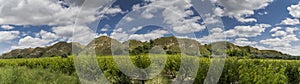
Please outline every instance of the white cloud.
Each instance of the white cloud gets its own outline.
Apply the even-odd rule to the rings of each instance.
[[[1,25],[1,29],[2,28],[6,30],[10,30],[15,28],[15,27],[8,25]]]
[[[214,28],[210,30],[210,33],[219,33],[223,32],[223,29],[219,28]]]
[[[258,21],[254,18],[237,18],[238,21],[243,22],[256,22]]]
[[[298,4],[294,5],[292,5],[286,9],[288,10],[290,15],[297,18],[300,18],[300,1]]]
[[[260,43],[268,45],[274,47],[279,47],[286,46],[290,46],[290,44],[286,42],[282,39],[278,38],[270,38],[272,39],[261,40]]]
[[[168,34],[168,32],[164,30],[155,30],[149,33],[143,34],[136,34],[130,35],[129,39],[134,39],[139,40],[145,42],[146,41],[150,41],[148,40],[159,38],[164,36],[164,34]]]
[[[259,46],[255,45],[257,46],[253,46],[261,50],[276,50],[281,52],[284,53],[291,55],[298,56],[300,55],[300,51],[299,53],[300,49],[299,47],[300,47],[299,45],[289,46],[274,47],[269,47]]]
[[[261,42],[259,43],[265,44],[271,47],[271,48],[278,47],[290,47],[292,42],[299,41],[299,40],[295,34],[294,33],[295,30],[297,30],[296,28],[292,28],[288,27],[284,30],[286,31],[280,30],[278,30],[282,28],[280,27],[275,27],[277,28],[273,28],[271,31],[271,32],[275,32],[276,33],[272,34],[273,37],[277,37],[275,38],[271,38],[259,41]],[[276,50],[278,50],[277,48]]]
[[[216,15],[213,15],[207,14],[205,15],[201,16],[207,18],[205,19],[204,20],[205,24],[214,24],[222,21],[218,20]]]
[[[36,33],[35,37],[29,36],[25,36],[25,37],[20,39],[18,43],[18,45],[16,45],[12,46],[12,49],[24,48],[28,48],[41,47],[50,45],[54,43],[56,43],[56,42],[59,38],[60,37],[55,34],[54,33],[43,30],[42,30],[38,33]]]
[[[201,37],[203,38],[196,39],[197,41],[201,43],[208,44],[212,42],[222,41],[226,41],[226,36],[229,36],[227,35],[226,34],[221,28],[214,28],[210,30],[211,33],[209,35],[205,36]]]
[[[238,33],[236,30],[232,29],[230,30],[224,31],[224,34],[228,37],[235,37],[239,34]]]
[[[70,26],[72,25],[68,26],[65,26],[53,27],[52,30],[54,32],[59,36],[63,37],[67,37],[68,38],[72,37],[73,33],[74,26]]]
[[[235,26],[234,29],[232,29],[228,31],[227,32],[228,35],[229,33],[228,37],[232,37],[236,36],[243,37],[255,37],[259,35],[261,35],[261,33],[265,31],[265,29],[271,26],[272,25],[266,24],[257,24],[253,26]],[[231,34],[233,35],[230,35]]]
[[[265,15],[269,13],[265,11],[266,12],[258,12],[259,15]]]
[[[105,1],[87,1],[89,5],[87,5],[81,9],[79,17],[77,14],[81,8],[82,3],[83,4],[84,0],[64,0],[65,2],[61,1],[49,0],[9,0],[11,1],[0,0],[1,5],[0,6],[0,24],[28,25],[36,26],[39,25],[44,25],[55,26],[52,31],[55,33],[45,31],[43,30],[38,33],[36,37],[27,36],[24,38],[20,39],[18,45],[14,46],[12,45],[13,49],[20,48],[25,48],[32,47],[43,46],[51,44],[55,40],[66,40],[70,41],[74,40],[72,36],[76,37],[74,42],[79,42],[85,44],[91,41],[97,35],[89,29],[86,25],[98,19],[102,19],[98,15],[106,14],[110,14],[123,13],[119,7],[111,8],[101,8],[104,10],[98,11],[99,5],[100,4]],[[7,32],[1,32],[0,40],[3,41],[11,40],[18,37],[18,32],[11,33]],[[77,22],[76,31],[72,26],[77,18]],[[60,4],[68,5],[70,7],[65,7]],[[72,34],[74,30],[74,35]]]
[[[225,31],[220,28],[214,28],[208,31],[212,32],[208,35],[206,36],[201,37],[203,38],[196,39],[198,42],[207,44],[208,43],[220,41],[231,41],[229,40],[237,37],[241,37],[237,39],[235,39],[235,43],[239,45],[254,44],[256,44],[256,42],[248,41],[249,40],[245,37],[255,37],[262,34],[261,33],[267,28],[271,26],[268,24],[257,24],[253,26],[236,26],[235,28],[228,30]]]
[[[274,28],[273,28],[269,31],[271,32],[275,32],[283,28],[280,27],[276,27]]]
[[[292,34],[290,35],[284,36],[282,39],[287,42],[294,41],[299,41],[299,40],[296,35]]]
[[[300,24],[299,20],[295,18],[296,19],[287,18],[280,23],[280,24],[285,25],[295,25]]]
[[[238,38],[236,39],[235,40],[235,44],[242,46],[253,45],[253,44],[257,44],[257,42],[251,41],[250,41],[246,38]]]
[[[104,13],[107,14],[113,14],[122,13],[122,10],[118,7],[114,7],[116,8],[112,8],[106,9],[108,10]]]
[[[27,36],[19,40],[18,45],[19,46],[12,46],[12,49],[24,48],[28,48],[41,47],[45,46],[51,42],[51,40],[47,40],[38,38],[34,38],[30,36]]]
[[[95,15],[107,14],[111,14],[122,13],[122,11],[119,7],[111,8],[106,7],[102,10],[100,11],[96,11],[99,7],[99,5],[104,3],[104,1],[91,1],[85,2],[89,4],[82,8],[81,12],[80,10],[81,15],[77,17],[77,14],[81,8],[80,4],[84,4],[82,0],[74,0],[76,1],[66,0],[61,1],[53,0],[42,0],[44,1],[38,0],[8,0],[10,1],[1,0],[0,3],[2,3],[0,6],[1,10],[0,19],[0,24],[4,24],[25,25],[58,25],[60,26],[69,25],[73,24],[76,18],[80,20],[76,23],[86,25],[84,24],[90,23],[100,18]],[[65,7],[60,4],[68,5],[70,7]]]
[[[299,41],[299,39],[295,36],[297,35],[291,34],[288,35],[286,35],[280,38],[276,37],[278,38],[273,38],[262,40],[261,39],[260,43],[268,45],[272,47],[287,47],[292,45],[290,43],[295,41]]]
[[[229,38],[233,39],[231,38],[239,37],[244,39],[246,37],[255,37],[259,35],[261,35],[261,33],[267,28],[271,26],[268,24],[257,24],[253,26],[236,26],[235,28],[228,30],[225,31],[220,28],[214,28],[208,31],[212,32],[207,36],[202,36],[204,37],[200,38],[196,40],[200,42],[201,43],[209,43],[219,41],[227,41],[231,39]],[[246,41],[246,40],[241,41],[241,40],[242,39],[237,39],[238,42],[238,40],[241,42],[239,43],[240,45],[245,44],[254,44],[255,42]]]
[[[3,42],[12,40],[18,38],[18,35],[21,33],[18,31],[0,31],[0,37],[1,35],[0,40],[0,42]]]
[[[106,25],[105,24],[103,28],[101,28],[101,31],[107,31],[111,29],[111,26],[107,24]]]
[[[112,32],[110,37],[114,39],[116,39],[121,42],[127,41],[129,37],[129,35],[125,32]]]
[[[133,20],[134,20],[134,18],[128,17],[126,17],[125,20],[129,22]]]
[[[273,37],[282,36],[284,36],[288,34],[284,31],[277,31],[273,34],[272,35]]]
[[[73,21],[75,15],[74,13],[80,8],[75,7],[67,8],[62,8],[62,7],[57,1],[49,0],[42,0],[44,1],[38,0],[12,0],[8,1],[2,0],[4,1],[0,1],[1,3],[5,1],[5,4],[2,4],[0,8],[2,7],[2,10],[0,16],[0,24],[5,24],[24,25],[53,25],[64,24],[68,24],[73,23],[70,21]]]
[[[55,27],[52,29],[54,33],[62,38],[67,39],[69,41],[80,42],[78,43],[86,44],[92,40],[93,40],[96,35],[97,37],[97,34],[90,29],[88,28],[90,27],[84,26],[79,25],[77,26],[70,25],[66,26],[63,26]]]
[[[295,31],[300,29],[296,28],[287,27],[286,30],[286,32],[293,34],[294,32]]]
[[[256,22],[256,19],[254,18],[248,18],[246,17],[254,14],[254,10],[256,10],[264,8],[268,6],[270,2],[273,2],[273,0],[211,0],[212,2],[217,3],[224,7],[223,11],[225,12],[221,14],[224,16],[227,16],[236,18],[238,21],[243,22]],[[222,11],[220,10],[218,9],[218,11]]]
[[[100,33],[102,34],[98,34],[97,37],[104,36],[108,36],[108,34],[106,33]]]
[[[130,30],[130,32],[135,32],[143,28],[144,27],[141,26],[137,27],[135,29],[135,27]]]
[[[192,6],[191,1],[189,0],[149,0],[147,1],[152,3],[146,4],[145,8],[141,14],[144,18],[149,19],[153,18],[154,17],[153,14],[159,12],[158,7],[162,7],[167,9],[169,10],[164,10],[161,12],[164,20],[163,22],[166,24],[171,25],[174,31],[178,33],[187,33],[196,32],[205,29],[205,26],[198,22],[201,20],[201,17],[197,16],[190,16],[194,14],[194,12],[190,9]],[[142,8],[140,4],[136,5],[134,5],[132,9],[134,10],[138,10]]]
[[[300,54],[299,50],[300,52],[300,47],[299,49],[300,46],[298,45],[294,46],[286,47],[274,47],[271,49],[275,50],[278,50],[284,53],[291,54],[289,55],[299,56]]]
[[[224,16],[222,15],[224,12],[224,10],[219,7],[216,7],[214,11],[214,14],[218,16]]]
[[[42,30],[41,30],[38,36],[43,39],[48,40],[55,40],[59,38],[56,34]]]

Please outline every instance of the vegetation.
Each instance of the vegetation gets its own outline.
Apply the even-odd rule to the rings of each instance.
[[[222,75],[221,76],[219,82],[221,84],[237,83],[248,84],[256,83],[261,84],[281,84],[290,83],[292,84],[300,82],[300,61],[296,60],[282,60],[260,59],[239,59],[235,57],[231,57],[226,59]],[[47,58],[43,58],[21,59],[4,59],[0,60],[0,75],[1,83],[64,83],[79,83],[79,79],[76,75],[76,71],[74,66],[72,57],[65,59],[58,57],[51,57]],[[108,80],[112,83],[143,83],[140,80],[132,79],[121,72],[116,65],[112,56],[105,56],[101,57],[98,57],[98,62],[100,67]],[[168,55],[165,67],[161,73],[157,76],[152,79],[146,81],[145,83],[169,83],[177,76],[181,61],[181,55]],[[195,80],[195,84],[202,84],[205,79],[210,65],[210,60],[213,58],[207,58],[200,57],[194,60],[199,60],[200,66],[198,70],[197,76]],[[144,68],[148,67],[150,63],[149,57],[145,55],[138,55],[136,56],[131,56],[132,61],[137,67]],[[116,58],[123,58],[121,56]],[[160,55],[157,57],[161,57]]]
[[[103,36],[95,39],[85,47],[83,47],[77,43],[73,44],[64,42],[60,42],[51,46],[34,48],[11,50],[13,51],[1,55],[1,58],[6,58],[0,60],[0,77],[1,83],[7,84],[12,83],[40,83],[44,84],[53,83],[80,83],[79,79],[76,72],[72,55],[64,59],[56,56],[63,56],[72,54],[72,47],[79,50],[83,49],[88,50],[95,50],[96,52],[98,64],[104,74],[109,81],[114,84],[119,83],[125,84],[134,83],[142,84],[146,83],[150,84],[155,83],[171,83],[177,77],[181,80],[189,79],[192,69],[188,67],[183,67],[183,70],[187,73],[181,76],[178,76],[178,72],[181,64],[181,57],[188,59],[190,64],[184,64],[187,65],[193,65],[197,62],[200,63],[197,75],[195,80],[195,84],[202,84],[206,80],[212,80],[211,78],[206,79],[209,68],[215,71],[219,67],[210,67],[211,60],[216,58],[210,57],[212,52],[225,52],[227,56],[222,74],[218,83],[223,84],[234,84],[238,83],[245,84],[250,84],[254,83],[259,84],[295,84],[300,82],[300,61],[298,61],[299,57],[286,54],[273,50],[262,50],[249,46],[238,46],[228,42],[217,42],[203,45],[194,40],[188,39],[180,39],[173,37],[165,37],[152,40],[148,42],[142,42],[135,40],[130,40],[122,43],[108,37]],[[130,71],[134,69],[135,66],[142,68],[152,67],[154,70],[141,70],[137,72],[143,73],[143,77],[153,77],[153,72],[157,72],[156,68],[163,66],[163,64],[158,61],[165,58],[161,55],[156,55],[150,56],[156,58],[153,60],[145,53],[154,52],[156,54],[167,54],[167,59],[165,67],[158,75],[149,80],[139,80],[131,78],[120,71],[119,68],[127,69]],[[121,66],[117,66],[111,54],[118,55],[131,54],[130,58],[133,62],[134,66],[127,65]],[[94,67],[85,66],[85,73],[88,77],[94,71]],[[212,46],[218,46],[226,44],[226,50],[217,51],[217,50],[213,51]],[[181,48],[179,46],[179,40],[192,49],[199,49],[200,53],[194,52],[185,46]],[[123,60],[125,56],[119,56],[115,59],[121,59],[117,62],[128,65],[129,61]],[[181,56],[182,51],[186,54],[192,56]],[[150,63],[157,63],[156,65],[150,65]],[[117,48],[113,51],[111,47]],[[130,44],[127,47],[123,44]],[[110,45],[114,42],[114,46]],[[188,49],[190,50],[181,50],[183,49]]]
[[[200,55],[204,57],[209,57],[211,56],[211,52],[213,52],[212,47],[213,46],[226,46],[226,50],[227,56],[233,57],[244,58],[261,58],[284,59],[300,59],[300,56],[293,56],[279,52],[280,51],[270,50],[260,50],[256,48],[249,46],[238,46],[233,44],[229,42],[216,42],[209,44],[205,44],[203,45],[194,40],[181,38],[177,38],[173,36],[169,37],[164,37],[151,40],[147,42],[143,42],[135,40],[131,40],[123,42],[124,43],[119,42],[116,40],[105,36],[101,36],[101,37],[96,38],[86,46],[84,47],[78,43],[73,43],[72,47],[72,43],[60,42],[51,46],[25,49],[19,49],[13,50],[0,56],[2,58],[30,58],[49,57],[58,56],[64,54],[72,55],[72,48],[76,48],[78,50],[83,50],[81,49],[90,50],[94,50],[96,51],[96,55],[101,56],[108,56],[112,55],[112,53],[118,54],[122,54],[128,51],[130,55],[138,55],[148,53],[153,47],[157,47],[158,46],[164,50],[166,54],[170,54],[169,55],[182,53],[181,49],[185,49],[180,47],[178,40],[185,44],[182,45],[192,45],[192,47],[198,47],[199,50],[186,50],[183,52],[188,53],[191,55]],[[111,43],[114,43],[114,47],[118,47],[119,48],[114,51],[112,51],[111,46],[112,48]],[[192,52],[188,52],[190,51],[198,51],[201,53],[200,54]],[[128,44],[129,46],[126,45]]]
[[[82,49],[82,46],[78,43],[69,43],[63,42],[59,42],[51,46],[44,47],[30,48],[24,49],[20,49],[12,50],[11,52],[5,53],[0,57],[5,59],[9,58],[32,58],[49,57],[58,56],[64,54],[71,55],[72,53],[72,48]]]
[[[0,67],[0,83],[3,84],[40,84],[75,84],[81,83],[75,75],[70,75],[58,72],[51,72],[50,70],[41,68],[32,68],[24,67],[10,66]]]

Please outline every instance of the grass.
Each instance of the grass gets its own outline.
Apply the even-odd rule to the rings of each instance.
[[[76,76],[73,76],[66,74],[58,72],[53,72],[47,69],[37,68],[31,69],[27,67],[19,67],[11,66],[7,66],[5,67],[1,67],[0,70],[0,84],[77,84],[80,82]]]
[[[23,84],[33,84],[31,83],[40,84],[73,84],[80,83],[79,78],[77,77],[73,59],[73,57],[63,59],[59,57],[48,57],[44,58],[33,58],[27,59],[23,58],[19,59],[0,59],[0,84],[16,84],[14,83]],[[292,84],[300,82],[300,61],[296,60],[292,60],[254,59],[247,59],[227,58],[219,82],[220,84],[237,83],[247,83],[245,84],[260,83],[266,84],[273,83],[280,84],[284,83],[288,83]],[[97,57],[98,64],[104,74],[109,81],[114,84],[125,83],[143,83],[139,80],[133,79],[127,76],[120,71],[114,60],[112,56],[104,56],[100,57]],[[171,83],[174,78],[177,77],[177,74],[180,67],[181,59],[181,55],[168,55],[165,67],[158,75],[152,79],[146,81],[145,83],[151,84],[156,83]],[[197,76],[194,82],[197,84],[202,84],[206,77],[210,64],[210,58],[199,57],[199,59],[193,59],[199,61],[199,67],[198,71]],[[151,62],[149,56],[130,56],[131,61],[133,61],[134,65],[140,68],[147,68]],[[124,56],[116,57],[116,58],[121,60],[124,59]],[[157,59],[163,58],[159,55],[153,58]],[[124,64],[129,62],[124,61]],[[184,70],[189,70],[189,67]],[[90,68],[89,66],[84,69]],[[86,72],[89,73],[89,71]]]

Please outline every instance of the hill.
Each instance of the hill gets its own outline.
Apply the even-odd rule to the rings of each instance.
[[[1,57],[2,58],[34,58],[45,57],[49,57],[58,56],[64,54],[71,55],[72,51],[72,43],[60,42],[57,43],[51,46],[43,47],[32,48],[20,49],[13,50],[7,53],[2,54]],[[73,43],[74,45],[74,47],[83,48],[81,47],[83,46],[78,43]]]
[[[185,52],[183,53],[188,53],[191,55],[200,55],[205,57],[209,57],[213,51],[212,47],[215,46],[220,46],[225,44],[227,56],[254,58],[270,58],[287,59],[296,58],[292,56],[278,51],[272,50],[260,50],[256,48],[249,46],[239,46],[229,42],[216,42],[209,44],[205,44],[203,45],[195,40],[183,38],[177,38],[173,36],[169,37],[164,37],[151,40],[146,42],[142,42],[137,40],[129,40],[122,43],[116,40],[106,36],[102,36],[97,38],[96,38],[92,41],[86,46],[84,47],[78,43],[75,43],[74,47],[75,47],[80,50],[82,49],[89,50],[96,50],[96,55],[100,56],[111,55],[113,51],[115,54],[124,54],[125,52],[129,52],[129,54],[134,55],[149,53],[149,52],[153,47],[158,46],[162,48],[167,54],[177,54],[182,53],[183,50]],[[42,47],[22,49],[16,49],[2,55],[1,58],[32,58],[47,57],[58,56],[62,54],[66,54],[71,55],[72,53],[72,43],[60,42],[50,46],[46,47]],[[199,49],[200,53],[194,52],[192,52],[197,50],[184,50],[186,49]],[[112,50],[111,47],[111,43],[114,43],[114,48],[116,48],[116,50]],[[181,47],[179,46],[179,42],[177,41],[180,41],[180,43],[183,43]],[[124,45],[129,43],[129,46]],[[185,48],[185,47],[189,47],[190,48]]]

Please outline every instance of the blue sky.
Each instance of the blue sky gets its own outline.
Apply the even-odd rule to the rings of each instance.
[[[196,6],[193,4],[199,0],[117,0],[110,6],[99,8],[99,4],[105,3],[101,1],[83,4],[83,0],[29,0],[10,1],[0,0],[0,14],[0,54],[14,49],[31,48],[42,46],[48,46],[61,41],[74,41],[86,44],[95,37],[105,35],[121,41],[132,39],[144,41],[161,37],[175,35],[182,38],[184,37],[194,39],[203,44],[212,42],[225,40],[242,46],[249,45],[261,49],[268,49],[275,50],[294,55],[300,55],[299,27],[300,9],[300,5],[299,0],[218,0],[209,0],[214,7],[208,9],[212,11],[207,15],[200,15],[205,12],[199,12],[194,9],[208,6]],[[209,27],[205,25],[215,25],[223,23],[224,27]],[[81,6],[85,7],[80,11]]]

